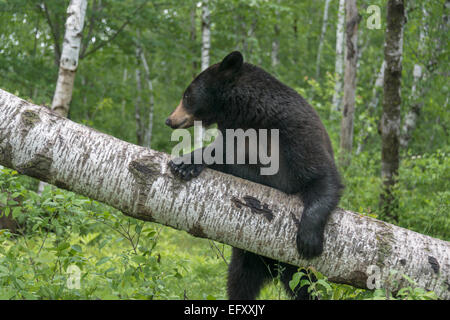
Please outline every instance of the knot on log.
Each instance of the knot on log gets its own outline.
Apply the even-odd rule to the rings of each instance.
[[[231,200],[236,207],[241,209],[243,205],[244,206],[250,208],[252,213],[257,214],[262,214],[268,221],[272,221],[274,216],[272,211],[268,206],[266,203],[263,203],[254,197],[250,196],[244,196],[243,199],[245,203],[240,200],[239,198],[234,197],[233,196]]]
[[[161,174],[161,167],[159,163],[158,164],[158,159],[154,159],[154,157],[148,156],[137,159],[131,161],[128,167],[130,171],[140,184],[151,185],[156,178]]]

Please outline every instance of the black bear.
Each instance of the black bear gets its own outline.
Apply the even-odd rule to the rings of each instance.
[[[244,62],[240,52],[235,51],[226,56],[221,63],[212,65],[197,76],[185,91],[179,105],[166,120],[166,124],[174,129],[191,127],[197,119],[205,126],[216,123],[224,138],[226,129],[279,129],[279,168],[277,173],[272,175],[261,175],[259,168],[263,165],[257,164],[217,164],[208,165],[210,168],[275,188],[290,194],[299,194],[304,204],[304,208],[298,227],[296,243],[299,254],[307,259],[322,254],[324,228],[330,214],[339,203],[342,187],[339,174],[334,161],[334,155],[329,137],[316,111],[294,90],[281,82],[259,67]],[[308,299],[307,287],[293,290],[288,286],[293,274],[297,271],[297,267],[254,254],[237,248],[233,248],[228,277],[227,290],[229,299],[255,299],[265,281],[279,274],[287,292],[295,299]],[[194,155],[199,149],[187,155],[183,155],[179,161],[170,161],[169,165],[173,174],[187,180],[197,176],[207,165],[203,163],[193,163]]]

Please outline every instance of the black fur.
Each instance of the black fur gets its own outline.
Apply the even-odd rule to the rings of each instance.
[[[340,197],[342,187],[339,174],[335,165],[332,147],[327,133],[317,113],[298,93],[258,67],[244,62],[240,52],[232,52],[219,64],[213,65],[200,74],[188,87],[183,96],[183,104],[188,112],[208,126],[216,122],[225,139],[225,129],[249,128],[260,129],[279,129],[280,163],[278,174],[270,176],[260,175],[260,165],[239,164],[227,165],[210,165],[211,168],[275,188],[290,194],[298,193],[304,203],[304,207],[296,238],[298,253],[305,258],[311,258],[321,254],[323,250],[323,234],[325,225],[330,214],[337,205]],[[255,299],[264,281],[277,275],[276,261],[237,248],[233,249],[228,278],[228,294],[230,299]],[[298,268],[281,262],[281,280],[292,298],[303,299],[308,297],[305,287],[293,293],[287,285]],[[186,179],[198,176],[205,165],[186,164],[176,165],[171,161],[170,166],[174,174]],[[193,157],[192,153],[184,157]]]

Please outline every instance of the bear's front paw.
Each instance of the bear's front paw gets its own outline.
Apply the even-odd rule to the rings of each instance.
[[[186,164],[184,163],[176,164],[171,160],[168,164],[171,171],[174,175],[186,181],[198,176],[203,170],[206,166],[207,165],[201,164]]]
[[[318,230],[315,228],[310,226],[306,223],[302,221],[299,225],[296,239],[297,249],[301,257],[308,259],[310,259],[319,255],[323,252],[323,230]]]

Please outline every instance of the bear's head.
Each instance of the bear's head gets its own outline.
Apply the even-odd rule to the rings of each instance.
[[[198,75],[186,89],[179,104],[167,119],[165,123],[173,129],[182,128],[188,128],[194,125],[194,121],[202,121],[202,126],[208,126],[216,122],[224,107],[223,102],[223,96],[227,90],[226,89],[237,77],[241,72],[244,63],[242,53],[235,51],[229,54],[219,63],[211,66]]]

